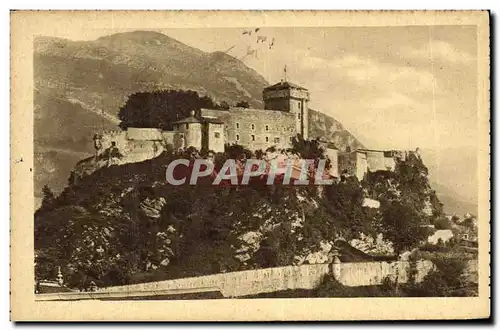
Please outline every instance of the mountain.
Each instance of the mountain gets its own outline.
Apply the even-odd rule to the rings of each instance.
[[[310,109],[309,120],[309,134],[310,138],[319,138],[334,143],[336,147],[345,151],[348,145],[351,150],[355,150],[359,148],[366,148],[363,144],[347,130],[343,126],[340,122],[331,117],[313,109]]]
[[[447,214],[452,215],[456,214],[461,217],[467,213],[478,214],[478,205],[477,201],[468,199],[459,195],[457,192],[450,188],[432,181],[430,184],[432,188],[436,191],[438,197],[444,206],[444,210]]]
[[[34,45],[34,97],[35,181],[35,194],[39,194],[43,185],[47,184],[58,193],[66,184],[69,173],[77,161],[94,153],[92,138],[94,132],[109,129],[117,129],[117,113],[130,94],[140,91],[150,91],[162,89],[190,89],[209,96],[218,102],[225,100],[231,103],[247,101],[251,107],[262,108],[262,89],[270,84],[260,74],[233,57],[222,52],[208,53],[186,45],[161,33],[145,31],[137,31],[110,35],[91,41],[74,41],[51,37],[36,37]],[[362,146],[359,142],[334,119],[316,111],[311,111],[311,136],[332,140],[340,148]]]
[[[447,214],[455,214],[462,215],[466,213],[472,213],[477,215],[478,205],[477,153],[476,147],[456,147],[434,149],[422,149],[422,158],[429,171],[429,180],[433,189],[436,190],[438,197],[444,205],[444,209]]]

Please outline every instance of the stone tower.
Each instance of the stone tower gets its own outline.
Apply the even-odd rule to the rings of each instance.
[[[308,139],[308,131],[309,111],[308,107],[309,97],[309,93],[307,89],[292,83],[284,81],[265,88],[263,91],[263,100],[265,109],[290,112],[295,114],[296,133],[302,135],[304,139]]]
[[[195,147],[199,152],[202,147],[202,124],[199,119],[195,117],[195,113],[196,112],[192,111],[190,116],[186,118],[179,121],[173,123],[174,130],[178,131],[183,133],[185,141],[184,145],[186,148],[191,147]]]

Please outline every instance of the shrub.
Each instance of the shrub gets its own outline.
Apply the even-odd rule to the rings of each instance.
[[[317,288],[313,290],[313,297],[393,297],[398,296],[399,292],[395,282],[388,278],[383,279],[382,285],[372,286],[366,286],[350,287],[342,284],[331,275],[325,275]]]
[[[436,231],[437,230],[442,230],[451,229],[452,227],[450,221],[446,218],[438,218],[434,223]]]
[[[237,107],[248,108],[250,107],[249,103],[246,101],[241,101],[237,102],[235,106]]]
[[[351,288],[345,286],[339,282],[331,275],[325,275],[321,282],[318,286],[314,291],[314,297],[349,297],[353,296],[354,292]]]
[[[466,266],[466,264],[462,259],[454,258],[437,258],[432,260],[436,268],[436,269],[430,272],[426,275],[421,283],[415,284],[410,284],[406,285],[404,290],[407,296],[418,297],[440,297],[463,296],[467,296],[471,293],[462,289],[470,287],[464,275]]]

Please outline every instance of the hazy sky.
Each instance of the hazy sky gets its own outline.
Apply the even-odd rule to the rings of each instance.
[[[159,31],[186,44],[208,52],[217,51],[226,51],[234,46],[228,53],[243,60],[245,64],[261,73],[271,84],[283,79],[286,64],[288,80],[309,88],[311,95],[311,107],[333,116],[371,148],[396,148],[413,149],[417,147],[437,149],[463,146],[476,149],[477,111],[477,91],[476,26],[409,26],[405,27],[345,27],[323,28],[261,28],[257,34],[243,35],[241,28],[166,29]],[[115,32],[107,30],[88,34],[89,37],[97,37]],[[267,36],[267,42],[256,43],[256,35]],[[245,56],[248,48],[257,49],[256,56]],[[272,38],[276,39],[271,50],[268,45]],[[74,38],[61,32],[60,37]]]
[[[256,36],[242,35],[242,29],[169,29],[162,32],[189,45],[197,47],[205,51],[226,50],[236,45],[228,54],[241,58],[249,66],[255,69],[273,84],[283,78],[283,67],[287,65],[287,79],[307,87],[311,93],[311,107],[334,116],[371,148],[445,148],[461,146],[476,148],[477,107],[476,98],[477,91],[476,30],[475,26],[434,26],[428,27],[309,28],[293,28],[261,29],[257,35],[267,36],[269,42],[274,36],[275,44],[270,51],[267,43],[256,43]],[[244,57],[249,46],[258,49],[256,57],[250,56]]]
[[[431,180],[452,188],[466,200],[477,201],[477,43],[475,26],[409,26],[402,27],[276,28],[262,28],[257,34],[275,40],[273,48],[269,49],[268,43],[256,43],[256,36],[242,35],[243,29],[169,29],[162,32],[180,41],[208,52],[219,50],[225,51],[235,45],[228,53],[241,59],[250,67],[254,68],[273,84],[284,77],[283,67],[287,65],[287,79],[310,89],[311,107],[333,116],[369,148],[392,149],[422,149],[425,163],[429,167]],[[245,55],[249,46],[258,49],[256,57]]]
[[[439,165],[449,158],[449,150],[454,154],[464,148],[473,158],[477,149],[477,46],[475,26],[402,26],[396,27],[269,28],[262,28],[256,35],[267,36],[267,42],[257,44],[255,32],[250,36],[241,34],[245,29],[238,28],[166,29],[159,31],[184,43],[207,52],[226,51],[234,46],[228,53],[240,59],[248,66],[255,69],[272,84],[284,77],[283,69],[286,64],[288,80],[308,88],[311,95],[311,107],[330,115],[337,119],[369,148],[392,149],[414,149],[418,147],[432,150],[437,155],[433,161]],[[447,181],[458,189],[468,186],[472,192],[476,190],[475,164],[460,170],[460,163],[457,169],[433,170],[439,181]],[[450,171],[471,172],[473,177],[457,185],[449,176]],[[123,31],[106,31],[87,32],[88,39]],[[257,50],[256,56],[245,56],[249,47]],[[61,31],[59,37],[78,39]],[[269,42],[274,38],[274,46],[269,50]]]

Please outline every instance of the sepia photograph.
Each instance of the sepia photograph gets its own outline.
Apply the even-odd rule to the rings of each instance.
[[[13,320],[347,320],[489,318],[490,165],[489,16],[488,11],[302,12],[223,12],[17,11],[11,13],[12,173],[11,275],[11,304]]]

